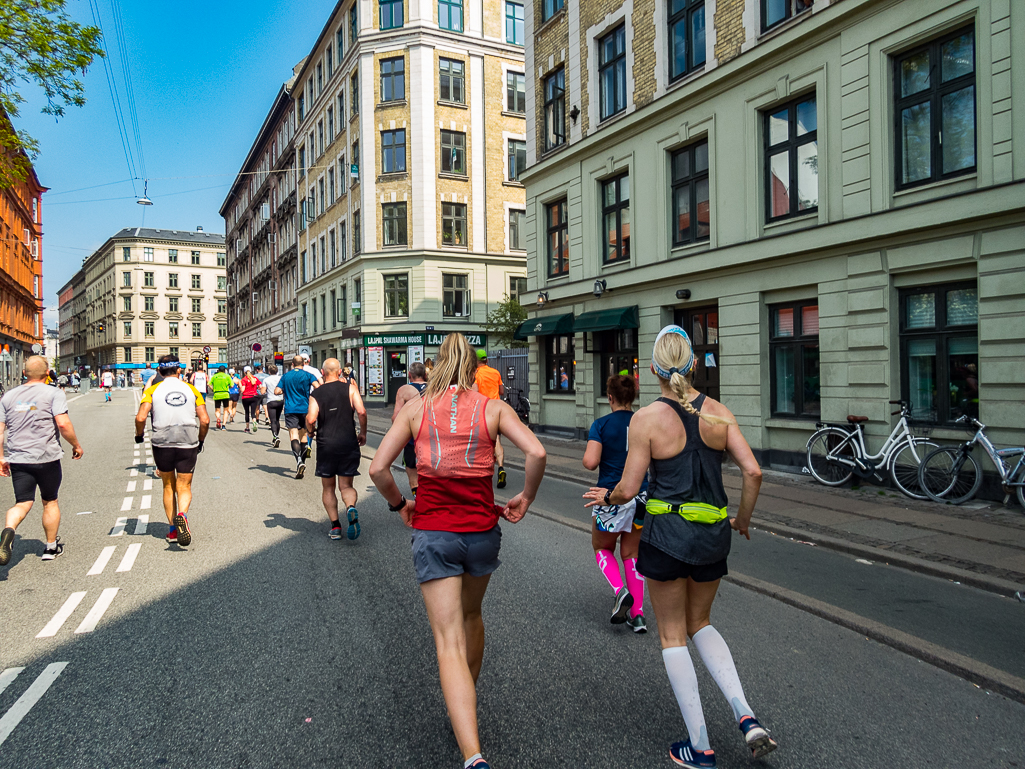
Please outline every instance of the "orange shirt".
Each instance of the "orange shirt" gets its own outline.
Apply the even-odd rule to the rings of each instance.
[[[475,379],[479,392],[490,399],[498,399],[502,380],[501,374],[495,369],[487,365],[483,365],[477,367]]]

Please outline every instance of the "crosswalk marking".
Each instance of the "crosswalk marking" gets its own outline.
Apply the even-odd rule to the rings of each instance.
[[[131,494],[135,492],[136,490],[137,481],[129,481],[126,489],[126,493]]]
[[[84,598],[87,591],[73,592],[71,595],[46,626],[37,634],[36,638],[53,637],[60,629]]]
[[[138,535],[145,534],[148,528],[149,516],[145,514],[138,516],[133,534]]]
[[[140,509],[150,509],[151,506],[152,496],[147,494],[142,496],[141,500]]]
[[[109,546],[104,547],[91,569],[87,572],[87,576],[93,576],[100,575],[103,571],[116,549],[116,546]]]
[[[4,669],[0,674],[0,693],[2,693],[24,669],[23,667],[19,667],[15,668]]]
[[[119,572],[126,572],[130,571],[142,547],[141,543],[136,543],[129,546],[128,549],[116,571]]]
[[[65,662],[50,663],[40,675],[5,714],[0,719],[0,745],[2,745],[25,716],[46,692],[69,663]]]
[[[76,634],[92,632],[96,627],[106,610],[108,609],[120,588],[107,588],[102,591],[100,596],[92,608],[75,631]]]
[[[121,512],[132,510],[133,498],[134,497],[126,496],[123,500],[121,507]]]
[[[128,519],[127,517],[118,517],[115,526],[111,531],[110,536],[114,537],[123,535],[124,534]]]

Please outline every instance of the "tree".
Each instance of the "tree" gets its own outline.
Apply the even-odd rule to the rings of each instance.
[[[521,323],[527,319],[527,311],[517,300],[505,295],[502,302],[492,311],[488,313],[483,325],[491,338],[496,343],[491,347],[519,348],[528,346],[526,342],[514,339],[515,333]]]
[[[20,86],[28,83],[36,85],[42,89],[46,99],[42,112],[58,118],[64,115],[66,106],[81,106],[85,104],[84,85],[76,76],[85,72],[96,56],[105,56],[100,44],[101,32],[97,27],[83,26],[71,20],[65,12],[65,0],[1,0],[0,5],[0,113],[0,188],[5,188],[27,177],[30,162],[38,153],[38,143],[26,133],[14,128],[12,120],[19,116],[20,105],[26,101],[19,91]]]

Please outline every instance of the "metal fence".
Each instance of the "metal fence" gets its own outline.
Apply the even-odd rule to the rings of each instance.
[[[502,350],[489,350],[489,363],[502,374],[503,380],[507,389],[514,388],[521,390],[526,397],[530,398],[528,379],[529,368],[528,347]]]

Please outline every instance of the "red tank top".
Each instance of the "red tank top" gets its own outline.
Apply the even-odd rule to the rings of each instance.
[[[412,526],[417,529],[459,532],[476,532],[489,530],[497,524],[500,510],[495,504],[492,482],[494,462],[494,442],[489,433],[485,417],[486,396],[452,386],[446,393],[432,401],[425,401],[422,421],[415,443],[415,450],[419,480]]]

